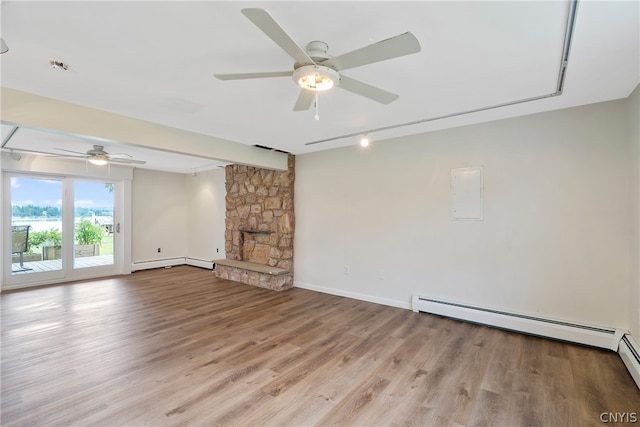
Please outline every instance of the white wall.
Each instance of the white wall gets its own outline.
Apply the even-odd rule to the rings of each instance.
[[[188,205],[186,175],[140,169],[135,169],[132,188],[132,262],[137,263],[179,257],[185,257],[187,253]],[[161,253],[156,252],[161,247]]]
[[[631,240],[631,272],[629,306],[629,329],[636,340],[640,341],[640,84],[634,91],[628,100],[629,135],[632,152],[630,159],[632,174],[632,190],[630,198],[631,204],[631,230],[630,234]]]
[[[630,174],[626,101],[617,101],[441,131],[373,144],[366,150],[354,147],[296,156],[296,192],[295,283],[299,286],[406,307],[414,294],[582,323],[626,328],[629,322]],[[451,221],[450,176],[451,168],[484,165],[484,221]]]
[[[225,198],[226,194],[225,183],[225,171],[222,167],[210,171],[198,172],[196,176],[187,176],[188,232],[188,246],[187,257],[198,260],[209,261],[220,258],[225,258],[224,234],[225,224]]]
[[[211,261],[217,258],[224,258],[225,196],[225,173],[223,169],[200,172],[195,176],[165,172],[135,169],[132,187],[133,236],[132,251],[133,263],[145,263],[177,258],[188,258],[204,261]],[[157,248],[161,248],[161,253],[157,253]],[[144,268],[144,264],[137,267]]]

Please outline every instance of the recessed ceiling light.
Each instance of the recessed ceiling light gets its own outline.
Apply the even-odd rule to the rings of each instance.
[[[60,61],[59,61],[54,60],[50,61],[50,66],[51,64],[52,68],[57,69],[68,70],[68,64],[66,64]]]

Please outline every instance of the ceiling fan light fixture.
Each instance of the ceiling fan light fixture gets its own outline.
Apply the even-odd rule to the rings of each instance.
[[[107,164],[108,162],[107,158],[106,158],[103,156],[98,155],[88,159],[88,161],[94,165],[101,166],[103,166]]]
[[[324,91],[330,89],[335,86],[338,86],[340,78],[338,72],[328,67],[317,65],[306,65],[296,69],[293,74],[293,80],[303,89],[315,91]]]

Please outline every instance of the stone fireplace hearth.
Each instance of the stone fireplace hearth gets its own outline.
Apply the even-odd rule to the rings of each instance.
[[[293,286],[293,258],[294,216],[293,198],[294,188],[294,157],[290,154],[287,171],[277,171],[241,165],[231,165],[226,167],[226,219],[225,242],[226,260],[216,260],[216,276],[227,279],[276,290],[283,290]]]

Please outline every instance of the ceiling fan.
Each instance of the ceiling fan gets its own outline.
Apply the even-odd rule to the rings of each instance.
[[[347,76],[341,72],[347,69],[382,61],[419,52],[422,48],[413,33],[407,32],[341,55],[333,57],[328,54],[328,45],[321,41],[311,41],[304,50],[292,39],[267,11],[257,8],[248,8],[241,11],[246,17],[295,60],[293,70],[285,71],[227,74],[215,74],[216,79],[231,80],[290,76],[302,88],[294,107],[294,111],[308,110],[317,96],[317,92],[329,89],[336,86],[356,94],[384,104],[388,104],[398,99],[398,95],[384,90]]]
[[[104,165],[108,163],[135,164],[144,164],[147,162],[133,159],[129,154],[123,153],[110,154],[104,151],[104,146],[100,145],[93,145],[93,148],[84,153],[60,148],[54,148],[57,150],[72,153],[75,155],[56,155],[56,157],[77,158],[84,158],[93,164],[98,165]]]

